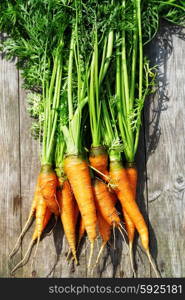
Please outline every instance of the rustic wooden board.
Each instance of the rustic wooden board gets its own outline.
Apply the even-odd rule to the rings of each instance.
[[[185,68],[183,61],[185,54],[185,42],[183,33],[173,27],[163,28],[147,51],[151,56],[153,64],[159,64],[159,90],[154,96],[147,100],[140,140],[140,149],[137,155],[137,162],[139,173],[137,200],[144,216],[150,227],[151,247],[153,256],[163,277],[179,277],[185,275],[184,251],[185,247],[185,242],[183,238],[185,225],[184,221],[185,211],[185,173],[184,169],[185,157],[184,137],[185,133],[185,90],[184,86]],[[20,76],[15,67],[15,62],[6,62],[5,59],[0,59],[0,131],[1,135],[0,142],[1,165],[0,180],[0,206],[2,218],[0,220],[1,243],[0,256],[0,277],[9,277],[8,260],[8,254],[12,248],[28,215],[34,191],[36,179],[40,168],[38,143],[31,136],[30,131],[31,121],[26,111],[26,94],[22,86]],[[112,240],[103,253],[99,266],[95,269],[93,274],[87,273],[87,264],[89,256],[89,244],[87,239],[84,240],[80,258],[80,265],[75,267],[67,263],[66,258],[68,247],[65,239],[60,221],[59,220],[50,235],[46,234],[40,243],[34,266],[37,277],[133,277],[129,259],[128,248],[119,232],[115,233],[115,250]],[[136,245],[134,249],[137,277],[155,277],[139,242],[136,236]],[[34,223],[24,237],[19,253],[13,262],[14,265],[25,253],[32,235]],[[16,277],[32,277],[32,260],[35,247],[28,263],[16,273]],[[95,246],[93,264],[101,244],[99,239]]]
[[[147,182],[148,200],[151,240],[151,247],[153,250],[153,254],[157,259],[158,266],[163,277],[185,277],[185,262],[184,258],[185,248],[185,242],[184,235],[185,223],[184,219],[185,213],[185,135],[185,67],[184,59],[185,55],[185,31],[175,26],[162,27],[160,33],[150,47],[154,65],[159,65],[159,88],[155,97],[151,98],[145,114],[148,126],[145,125],[145,129],[147,156]]]
[[[0,210],[1,214],[0,223],[0,277],[9,277],[8,256],[15,242],[17,237],[20,233],[21,227],[21,202],[20,179],[20,139],[19,116],[18,89],[18,73],[13,62],[6,62],[1,55],[0,60],[0,156],[1,160],[0,167]],[[21,252],[14,261],[14,265],[21,257]],[[21,276],[22,270],[20,270],[16,275]]]

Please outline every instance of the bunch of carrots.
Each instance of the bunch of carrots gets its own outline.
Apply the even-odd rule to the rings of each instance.
[[[16,1],[1,1],[0,31],[8,34],[3,41],[2,48],[9,60],[16,55],[18,59],[17,67],[21,69],[25,88],[30,91],[27,98],[29,104],[28,111],[34,119],[32,128],[32,132],[41,146],[41,166],[29,215],[25,225],[10,256],[11,257],[16,253],[32,219],[35,218],[35,228],[32,239],[23,259],[13,268],[12,273],[25,263],[34,244],[36,243],[35,256],[43,232],[53,215],[61,220],[72,258],[78,265],[78,249],[82,238],[86,233],[91,246],[88,266],[91,270],[94,246],[97,236],[101,235],[102,245],[96,261],[97,265],[105,246],[111,237],[112,231],[118,229],[122,235],[126,233],[129,246],[130,260],[134,275],[133,243],[136,231],[138,232],[142,245],[157,276],[160,276],[150,253],[148,227],[136,201],[136,193],[138,173],[135,161],[138,145],[143,105],[148,95],[154,91],[156,72],[156,68],[150,66],[149,60],[144,54],[144,45],[150,42],[157,32],[159,21],[162,17],[171,22],[184,24],[185,6],[184,1],[124,0],[95,1],[81,0],[54,0]],[[121,203],[122,215],[116,208],[117,201]],[[80,224],[77,233],[77,223]]]

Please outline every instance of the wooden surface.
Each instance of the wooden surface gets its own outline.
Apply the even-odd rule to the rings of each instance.
[[[137,193],[137,199],[142,212],[149,225],[150,233],[150,243],[152,254],[163,277],[185,277],[185,271],[185,142],[185,35],[182,30],[173,26],[162,28],[152,44],[145,50],[151,58],[153,65],[157,64],[159,69],[158,82],[159,87],[155,95],[147,99],[143,117],[143,124],[140,139],[140,149],[137,155],[137,163],[139,171],[139,177]],[[26,111],[25,91],[21,88],[22,84],[19,72],[15,69],[15,62],[8,62],[1,56],[0,63],[0,210],[1,214],[0,223],[0,277],[10,277],[9,270],[24,255],[32,235],[33,226],[29,229],[24,238],[20,249],[9,267],[8,256],[27,218],[33,195],[35,183],[39,168],[39,151],[37,142],[30,136],[30,129],[31,121]],[[49,232],[55,223],[54,218],[44,237],[40,243],[34,267],[36,274],[32,274],[31,264],[34,250],[28,263],[16,272],[15,277],[91,277],[132,277],[127,246],[119,232],[115,231],[116,249],[114,249],[112,240],[105,250],[99,265],[91,276],[87,272],[87,262],[89,255],[89,244],[87,240],[83,241],[80,258],[80,265],[75,267],[66,263],[66,256],[68,249],[59,220],[53,230]],[[136,236],[134,252],[137,272],[137,277],[155,277],[139,242]],[[96,251],[94,257],[94,261],[100,245],[99,239],[96,244]]]

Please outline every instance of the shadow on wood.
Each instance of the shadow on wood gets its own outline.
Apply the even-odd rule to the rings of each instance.
[[[56,267],[58,262],[59,262],[61,252],[62,252],[63,245],[64,231],[61,222],[60,218],[56,218],[58,219],[55,219],[55,223],[53,229],[52,228],[54,243],[56,254],[56,259],[53,266],[50,271],[47,275],[46,277],[50,277],[51,274],[54,273]]]
[[[152,95],[147,99],[146,99],[143,117],[143,126],[145,157],[145,168],[139,171],[139,181],[138,179],[139,189],[138,194],[141,198],[142,204],[141,206],[143,214],[148,222],[150,235],[150,244],[152,256],[156,262],[158,253],[157,240],[155,234],[155,230],[152,226],[150,222],[150,211],[148,208],[148,190],[147,163],[151,155],[156,151],[161,135],[160,120],[162,112],[168,109],[169,98],[168,93],[167,67],[168,61],[173,51],[173,35],[175,35],[179,38],[185,41],[185,33],[182,27],[167,24],[163,20],[160,25],[160,30],[155,38],[145,50],[150,60],[152,66],[157,66],[157,88],[156,93]],[[145,188],[144,183],[146,180],[147,203],[147,207],[143,205],[144,201],[144,190]],[[140,165],[140,153],[137,158]],[[163,268],[162,264],[160,267]]]

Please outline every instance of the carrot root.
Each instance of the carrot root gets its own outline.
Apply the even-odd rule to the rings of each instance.
[[[60,215],[64,230],[70,249],[74,258],[76,264],[78,264],[78,262],[76,254],[76,238],[75,231],[78,214],[78,207],[71,188],[70,184],[68,180],[64,180],[62,190],[59,191],[57,195],[58,196],[58,200],[60,207],[61,211],[61,215]]]
[[[124,235],[120,227],[118,227],[119,232],[120,230],[121,236],[122,236],[125,243],[128,249],[129,252],[129,247],[127,243],[126,242],[125,236]]]
[[[92,269],[91,273],[92,275],[94,271],[98,264],[104,249],[107,243],[108,242],[103,242],[99,251],[95,264],[93,268]]]
[[[28,258],[29,258],[30,253],[35,241],[36,240],[31,240],[31,241],[25,254],[22,260],[15,266],[11,272],[12,275],[18,268],[22,266],[26,263]]]
[[[9,259],[10,259],[15,255],[19,248],[21,240],[24,235],[28,229],[29,225],[31,222],[33,218],[33,215],[29,216],[29,217],[23,228],[21,233],[18,238],[14,247],[9,255]]]
[[[157,269],[157,267],[154,261],[153,260],[149,250],[147,250],[146,253],[148,257],[150,263],[154,272],[155,272],[157,278],[161,278],[161,276]]]
[[[28,218],[19,236],[14,247],[9,255],[9,259],[18,251],[20,244],[22,238],[28,229],[31,222],[32,222],[33,218],[36,208],[38,195],[39,189],[38,183],[37,181],[36,189],[35,191],[33,200],[30,211]]]
[[[133,243],[131,242],[129,242],[129,250],[130,262],[134,277],[136,277],[136,272],[134,267],[134,263],[133,250]]]
[[[94,242],[91,242],[90,247],[90,255],[88,265],[88,269],[89,271],[91,266],[92,260],[94,249]]]

